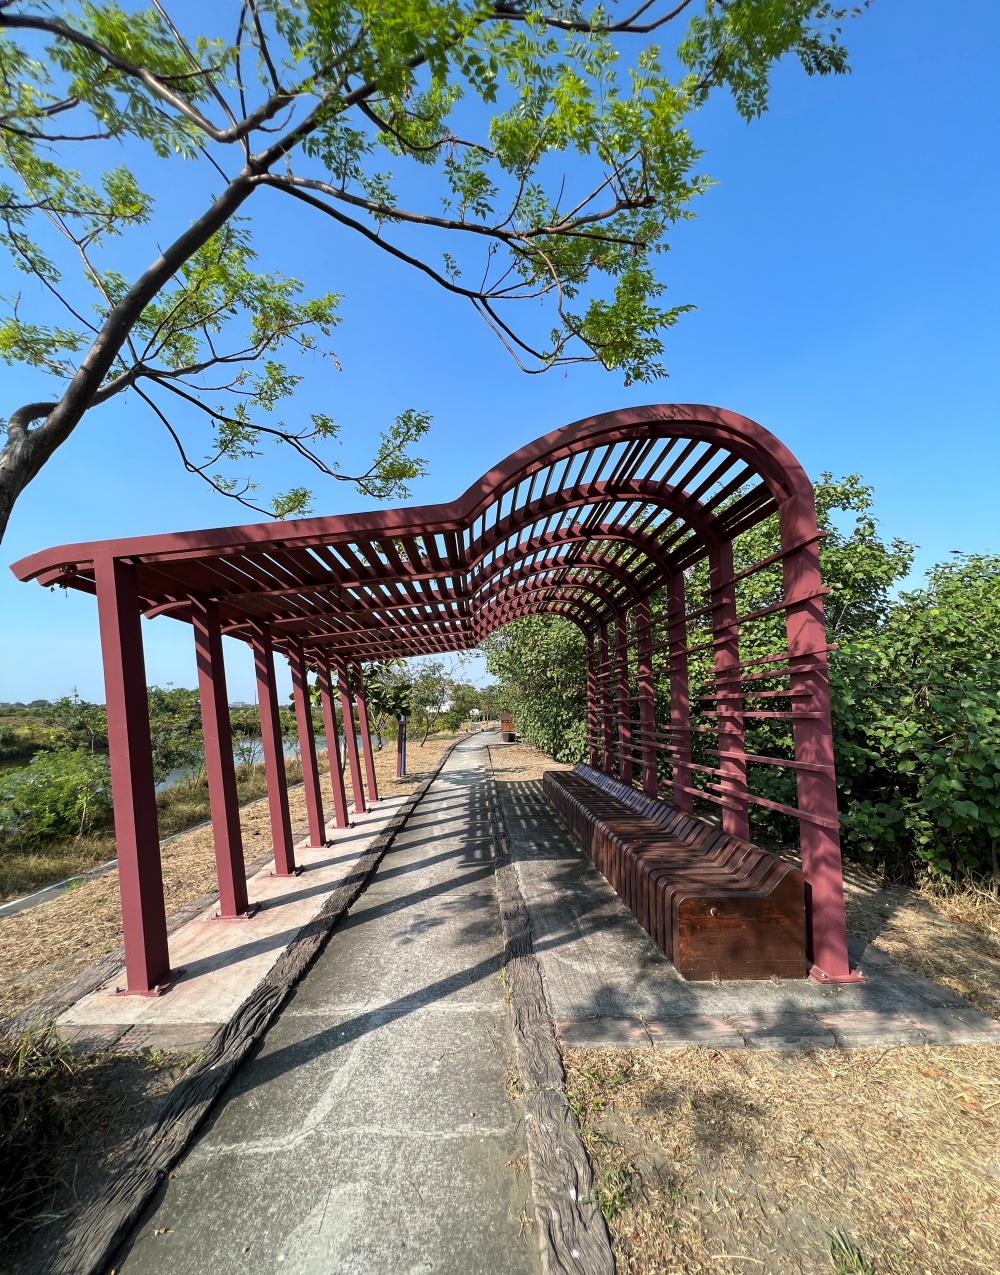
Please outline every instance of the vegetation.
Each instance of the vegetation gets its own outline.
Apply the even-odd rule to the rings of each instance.
[[[326,450],[340,426],[322,413],[298,431],[274,418],[303,378],[286,360],[297,349],[335,358],[327,342],[340,319],[337,293],[308,294],[296,279],[258,269],[249,218],[263,191],[341,236],[363,241],[472,305],[526,371],[594,360],[636,382],[662,374],[663,334],[690,305],[666,306],[653,261],[707,184],[687,123],[715,92],[728,92],[747,121],[766,110],[772,67],[790,55],[812,76],[848,70],[838,23],[850,11],[821,0],[648,0],[621,16],[582,0],[378,0],[251,0],[170,17],[162,3],[128,11],[113,0],[64,0],[39,11],[17,2],[0,5],[0,154],[7,178],[0,186],[0,241],[31,290],[10,287],[0,328],[0,358],[32,369],[39,385],[30,402],[11,405],[0,463],[0,536],[17,498],[91,409],[129,392],[169,434],[185,467],[219,492],[280,517],[307,510],[312,493],[299,485],[262,503],[242,469],[269,442],[284,443],[329,479],[350,481],[379,498],[402,493],[424,464],[409,451],[429,427],[427,413],[407,408],[383,431],[364,472],[344,474]],[[516,330],[510,302],[548,299],[549,305],[515,307],[540,319],[532,329]],[[201,421],[209,439],[177,421]]]
[[[61,1144],[74,1119],[71,1086],[74,1062],[71,1048],[60,1040],[53,1029],[47,1028],[12,1040],[0,1039],[0,1233],[6,1233],[17,1224],[32,1217],[43,1195],[56,1185],[51,1172],[51,1151]]]
[[[22,764],[0,770],[0,899],[16,896],[108,861],[115,853],[105,707],[73,697],[0,707],[0,723],[16,739]],[[161,837],[176,833],[210,818],[197,691],[187,689],[150,687],[148,693],[156,782],[165,786],[157,795]],[[364,675],[370,718],[380,748],[386,723],[405,710],[426,739],[432,731],[458,729],[480,703],[481,691],[448,675],[434,660],[409,666],[397,661],[365,666]],[[240,802],[248,802],[267,794],[261,760],[259,711],[254,705],[231,709],[232,736]],[[283,738],[289,743],[298,735],[293,710],[288,704],[280,712]],[[313,723],[318,736],[325,730],[316,690],[313,686]],[[296,757],[287,757],[286,770],[290,783],[301,780],[301,766]]]
[[[553,617],[533,616],[511,623],[484,643],[488,670],[498,681],[497,701],[500,707],[513,713],[516,727],[523,737],[559,761],[575,762],[584,758],[586,746],[585,695],[586,664],[583,634],[574,624]]]
[[[930,877],[944,882],[998,874],[997,853],[1000,819],[1000,557],[958,555],[929,571],[922,586],[893,595],[912,564],[913,545],[881,537],[873,512],[873,491],[855,475],[839,481],[825,474],[816,489],[820,525],[827,533],[822,549],[828,635],[838,648],[831,656],[831,688],[843,834],[847,852],[904,880]],[[584,753],[585,678],[582,634],[565,620],[537,617],[515,622],[487,642],[487,667],[498,679],[500,696],[524,737],[560,760],[578,761]],[[783,595],[780,566],[774,565],[740,583],[739,610],[744,614],[766,607]],[[741,631],[741,652],[746,659],[783,649],[780,614],[763,617]],[[740,537],[734,549],[737,573],[778,549],[777,526],[772,519]],[[764,719],[746,720],[748,752],[768,756],[790,756],[786,729]],[[794,806],[794,775],[770,766],[751,770],[754,792]],[[754,809],[752,818],[756,836],[781,842],[793,827],[785,817]],[[686,586],[692,611],[707,602],[707,572],[703,565],[691,572]],[[656,656],[658,713],[666,714],[665,655]],[[692,686],[709,676],[708,655],[692,662]],[[654,616],[663,620],[663,599],[653,598]]]

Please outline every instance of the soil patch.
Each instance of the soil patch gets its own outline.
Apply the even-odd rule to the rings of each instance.
[[[905,1048],[784,1054],[737,1050],[635,1051],[566,1051],[567,1089],[593,1164],[598,1198],[609,1224],[619,1275],[744,1275],[748,1271],[802,1275],[996,1275],[1000,1197],[1000,1048],[979,1046],[962,1048]]]

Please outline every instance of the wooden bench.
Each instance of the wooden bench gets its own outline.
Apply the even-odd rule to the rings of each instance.
[[[698,818],[674,808],[582,763],[570,771],[548,771],[542,779],[547,800],[591,859],[682,976],[689,980],[803,978],[807,973],[804,875],[799,868]]]

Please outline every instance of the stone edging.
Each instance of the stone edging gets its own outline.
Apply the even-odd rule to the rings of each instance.
[[[235,1072],[279,1012],[296,983],[302,978],[344,915],[365,890],[378,865],[460,740],[456,740],[444,753],[432,774],[411,794],[340,885],[333,890],[318,915],[308,922],[226,1025],[218,1029],[200,1061],[191,1066],[126,1150],[123,1160],[100,1205],[67,1234],[56,1250],[43,1255],[31,1269],[31,1275],[102,1275],[141,1218],[148,1203],[180,1157]]]
[[[493,771],[489,745],[488,795],[495,856],[495,877],[504,946],[503,968],[508,992],[508,1007],[523,1097],[527,1147],[538,1238],[544,1275],[614,1275],[615,1264],[606,1227],[595,1197],[592,1170],[564,1089],[565,1077],[554,1027],[545,998],[540,968],[534,954],[527,909],[517,877]]]

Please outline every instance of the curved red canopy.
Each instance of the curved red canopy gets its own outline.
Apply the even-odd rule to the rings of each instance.
[[[590,764],[688,812],[695,801],[713,803],[725,832],[747,839],[751,805],[799,820],[814,969],[825,979],[851,979],[846,940],[816,514],[811,484],[792,454],[770,432],[736,413],[701,405],[659,405],[609,412],[560,428],[516,452],[451,503],[49,548],[13,564],[17,577],[97,593],[104,659],[129,990],[155,991],[169,975],[140,617],[164,614],[190,622],[194,630],[222,912],[245,916],[247,904],[221,635],[240,637],[253,645],[277,875],[296,872],[285,780],[273,650],[285,652],[291,664],[311,839],[321,845],[326,834],[306,675],[307,663],[317,667],[327,735],[336,737],[332,672],[337,680],[356,810],[366,808],[352,716],[356,705],[370,798],[378,800],[359,663],[474,648],[503,624],[529,614],[563,615],[587,633],[587,748]],[[734,567],[733,540],[773,514],[780,531],[780,550],[742,571]],[[782,650],[740,655],[740,629],[765,620],[772,640],[778,613],[784,615]],[[769,767],[787,768],[795,775],[796,805],[784,804],[751,779]],[[745,581],[767,566],[775,568],[766,605],[739,610]],[[707,558],[707,602],[689,609],[685,592],[690,567]],[[331,778],[338,825],[348,818],[338,750],[331,749]],[[767,719],[768,757],[748,752],[744,732],[752,719]],[[690,656],[708,677],[689,688]]]
[[[811,485],[793,456],[774,436],[742,415],[702,405],[665,405],[625,409],[589,418],[558,429],[517,451],[475,483],[454,503],[61,546],[32,555],[11,566],[18,578],[95,592],[94,560],[108,556],[133,562],[144,614],[190,619],[192,599],[217,599],[225,633],[248,637],[252,626],[267,622],[279,650],[296,638],[308,653],[371,660],[470,649],[507,620],[533,612],[562,613],[589,629],[599,628],[706,554],[713,543],[728,540],[790,502],[812,501]]]

